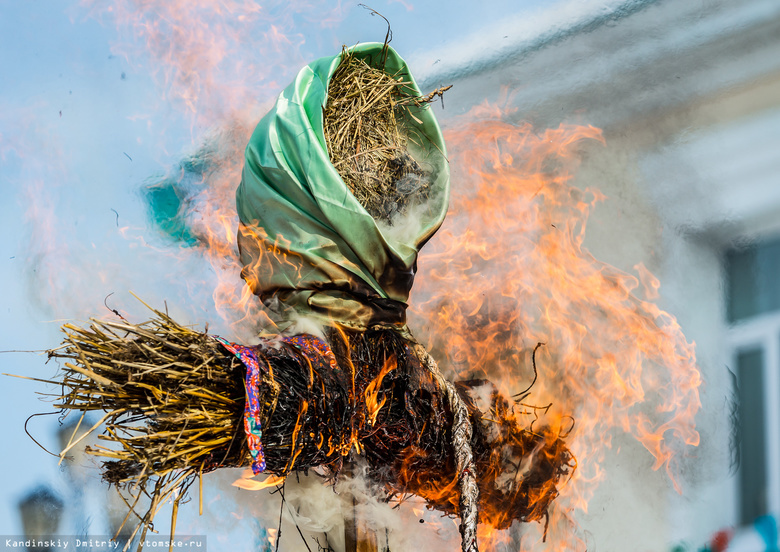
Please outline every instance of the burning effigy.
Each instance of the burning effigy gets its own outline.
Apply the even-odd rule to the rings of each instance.
[[[104,457],[103,479],[125,492],[130,513],[145,532],[162,504],[173,500],[174,517],[186,490],[204,474],[222,467],[245,467],[280,478],[314,469],[333,482],[358,458],[365,463],[368,476],[390,495],[414,494],[423,498],[431,508],[459,517],[463,551],[477,551],[477,522],[504,529],[516,521],[547,521],[549,505],[577,464],[564,442],[566,431],[535,421],[524,424],[518,414],[536,411],[526,400],[532,383],[510,398],[485,379],[450,382],[406,323],[406,309],[416,271],[418,252],[440,227],[448,209],[449,171],[444,140],[429,103],[442,89],[423,96],[403,59],[386,44],[363,44],[306,65],[257,126],[246,149],[244,171],[236,196],[239,220],[238,245],[244,280],[270,313],[275,326],[252,344],[238,344],[180,324],[154,308],[151,320],[136,325],[126,320],[93,320],[89,327],[64,326],[65,343],[48,354],[64,361],[60,409],[106,412],[93,427],[110,446],[89,446],[89,453]],[[142,493],[152,498],[148,510],[136,511]]]

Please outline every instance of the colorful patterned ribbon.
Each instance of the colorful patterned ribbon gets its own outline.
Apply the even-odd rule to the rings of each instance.
[[[333,370],[338,370],[338,365],[335,356],[327,343],[315,336],[308,334],[300,334],[295,336],[282,338],[282,341],[294,346],[302,352],[309,360],[313,365],[315,369],[329,368]]]
[[[247,439],[248,448],[253,459],[252,468],[254,475],[265,471],[266,465],[262,444],[262,429],[261,410],[259,398],[260,372],[259,365],[256,353],[252,348],[229,342],[221,337],[214,337],[229,351],[235,355],[247,368],[246,377],[246,401],[244,415],[244,428]]]
[[[262,410],[260,402],[261,391],[260,386],[261,380],[260,367],[255,349],[230,342],[218,336],[214,336],[224,347],[238,358],[247,367],[246,378],[246,402],[244,414],[244,428],[247,439],[248,448],[253,459],[252,468],[254,474],[258,474],[264,471],[266,466],[262,443]],[[316,370],[328,369],[337,370],[338,366],[335,356],[327,343],[313,335],[303,334],[294,336],[281,338],[281,341],[298,349],[312,364]]]

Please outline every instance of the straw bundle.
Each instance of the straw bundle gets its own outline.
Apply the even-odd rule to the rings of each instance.
[[[243,374],[245,369],[239,361],[226,354],[219,343],[209,336],[178,324],[165,314],[155,310],[156,318],[139,325],[109,320],[93,320],[87,329],[68,324],[62,327],[66,337],[62,347],[49,352],[49,356],[64,360],[63,393],[56,407],[82,412],[101,410],[107,412],[92,429],[105,424],[99,439],[111,445],[87,447],[87,453],[112,459],[103,463],[103,480],[130,491],[126,500],[132,512],[143,492],[149,492],[153,502],[144,515],[136,514],[145,531],[156,512],[175,492],[184,491],[195,481],[196,476],[220,466],[239,466],[246,463],[241,420],[244,401]],[[72,439],[61,456],[78,443]],[[174,511],[184,494],[178,493],[174,503]],[[72,435],[78,435],[78,425]]]
[[[406,122],[415,119],[409,108],[428,102],[448,88],[438,90],[424,97],[413,95],[408,75],[389,75],[380,67],[375,67],[344,48],[342,55],[342,61],[329,82],[327,103],[324,112],[324,133],[331,161],[354,196],[374,218],[390,222],[396,213],[405,211],[414,199],[424,198],[429,185],[425,173],[408,151],[409,141],[423,138],[415,138]]]
[[[243,427],[245,366],[214,337],[180,325],[156,310],[154,319],[137,325],[122,321],[94,320],[87,328],[65,325],[66,343],[48,354],[64,361],[63,390],[59,407],[79,411],[102,410],[107,413],[92,429],[104,424],[99,438],[112,446],[88,447],[87,452],[111,459],[103,463],[103,478],[123,491],[130,513],[145,532],[160,507],[174,496],[174,517],[185,492],[202,474],[220,468],[250,465]],[[267,372],[259,388],[267,407],[263,416],[262,444],[268,473],[282,476],[319,467],[335,479],[352,453],[364,457],[370,478],[383,485],[389,495],[415,494],[424,497],[432,507],[456,516],[459,512],[458,472],[454,448],[454,415],[442,385],[424,365],[413,343],[389,328],[350,333],[331,327],[326,333],[336,361],[335,369],[285,340],[266,340],[252,348]],[[507,401],[484,382],[464,382],[457,385],[475,432],[470,442],[474,455],[482,521],[497,527],[508,527],[513,520],[530,521],[544,519],[558,483],[573,467],[573,459],[558,435],[545,428],[535,431],[520,427]],[[136,512],[140,496],[151,496],[151,504],[144,513]],[[474,397],[491,397],[490,403],[479,403]],[[527,466],[522,474],[514,473],[521,464]],[[77,444],[72,441],[62,454]]]

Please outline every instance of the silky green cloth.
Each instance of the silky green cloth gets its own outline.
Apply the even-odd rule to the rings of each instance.
[[[409,134],[410,155],[423,167],[430,182],[427,200],[390,225],[376,222],[352,194],[329,160],[323,129],[323,109],[326,103],[328,84],[341,59],[341,54],[317,60],[305,67],[279,97],[273,109],[259,122],[246,148],[245,165],[236,198],[240,222],[238,241],[243,277],[282,325],[299,315],[312,316],[324,322],[363,328],[378,324],[403,326],[408,297],[414,278],[418,251],[440,226],[446,214],[449,192],[449,170],[441,131],[429,105],[412,108],[402,123]],[[376,68],[386,54],[385,72],[410,83],[408,92],[421,94],[403,59],[389,46],[383,55],[383,44],[362,44],[350,50]]]

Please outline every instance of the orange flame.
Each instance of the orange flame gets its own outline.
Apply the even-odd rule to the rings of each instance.
[[[418,279],[413,294],[414,327],[425,328],[425,336],[444,366],[461,378],[486,378],[495,382],[509,396],[528,386],[533,377],[530,351],[537,342],[547,344],[536,354],[540,378],[532,390],[535,404],[553,403],[545,422],[552,427],[569,427],[568,414],[577,421],[566,441],[580,465],[571,482],[560,491],[566,508],[557,515],[563,520],[575,509],[584,510],[602,474],[600,464],[616,428],[634,436],[655,458],[654,469],[665,468],[679,492],[675,474],[675,454],[684,445],[699,444],[693,418],[700,406],[698,387],[701,381],[692,343],[687,342],[674,317],[655,305],[659,283],[642,264],[636,266],[637,277],[598,261],[582,246],[590,210],[605,197],[593,188],[579,189],[571,182],[579,151],[590,141],[604,142],[598,128],[568,125],[536,134],[529,124],[518,126],[503,122],[504,113],[483,106],[445,133],[452,164],[453,194],[450,212],[443,228],[420,257]],[[499,538],[485,528],[487,538]]]
[[[110,3],[84,0],[83,4],[97,17],[115,21],[122,41],[114,46],[113,51],[133,62],[151,57],[152,75],[164,90],[162,100],[176,104],[198,124],[213,125],[238,109],[256,106],[257,91],[279,88],[271,79],[285,76],[306,62],[300,51],[305,39],[301,32],[295,32],[294,17],[301,17],[315,21],[318,16],[317,4],[285,3],[283,9],[270,3],[259,4],[253,0],[115,0]],[[253,55],[236,55],[250,50]]]
[[[283,484],[286,478],[285,476],[280,476],[270,475],[261,481],[253,480],[254,475],[251,469],[247,469],[242,471],[242,476],[231,484],[234,486],[246,490],[256,491],[278,486]]]
[[[197,248],[169,253],[182,259],[191,258],[194,250],[211,264],[216,278],[199,281],[188,274],[189,296],[197,299],[211,294],[217,313],[229,324],[237,339],[247,341],[256,336],[259,329],[272,325],[261,304],[240,277],[241,267],[237,257],[236,237],[238,222],[235,210],[235,188],[241,177],[243,150],[255,124],[266,105],[292,75],[313,56],[300,29],[301,22],[324,27],[332,26],[346,15],[342,9],[320,0],[294,3],[268,2],[260,4],[252,0],[198,0],[186,2],[179,0],[116,0],[109,3],[83,0],[82,4],[93,16],[116,25],[120,39],[111,49],[132,64],[143,64],[143,72],[152,71],[152,76],[161,88],[161,101],[178,108],[190,125],[194,146],[207,155],[202,188],[187,199],[186,217],[197,240]]]
[[[380,410],[385,404],[387,397],[382,397],[381,401],[376,400],[384,377],[390,372],[395,369],[397,365],[395,357],[386,360],[379,374],[367,386],[364,393],[365,403],[367,411],[367,422],[370,427],[375,424],[377,416]]]

